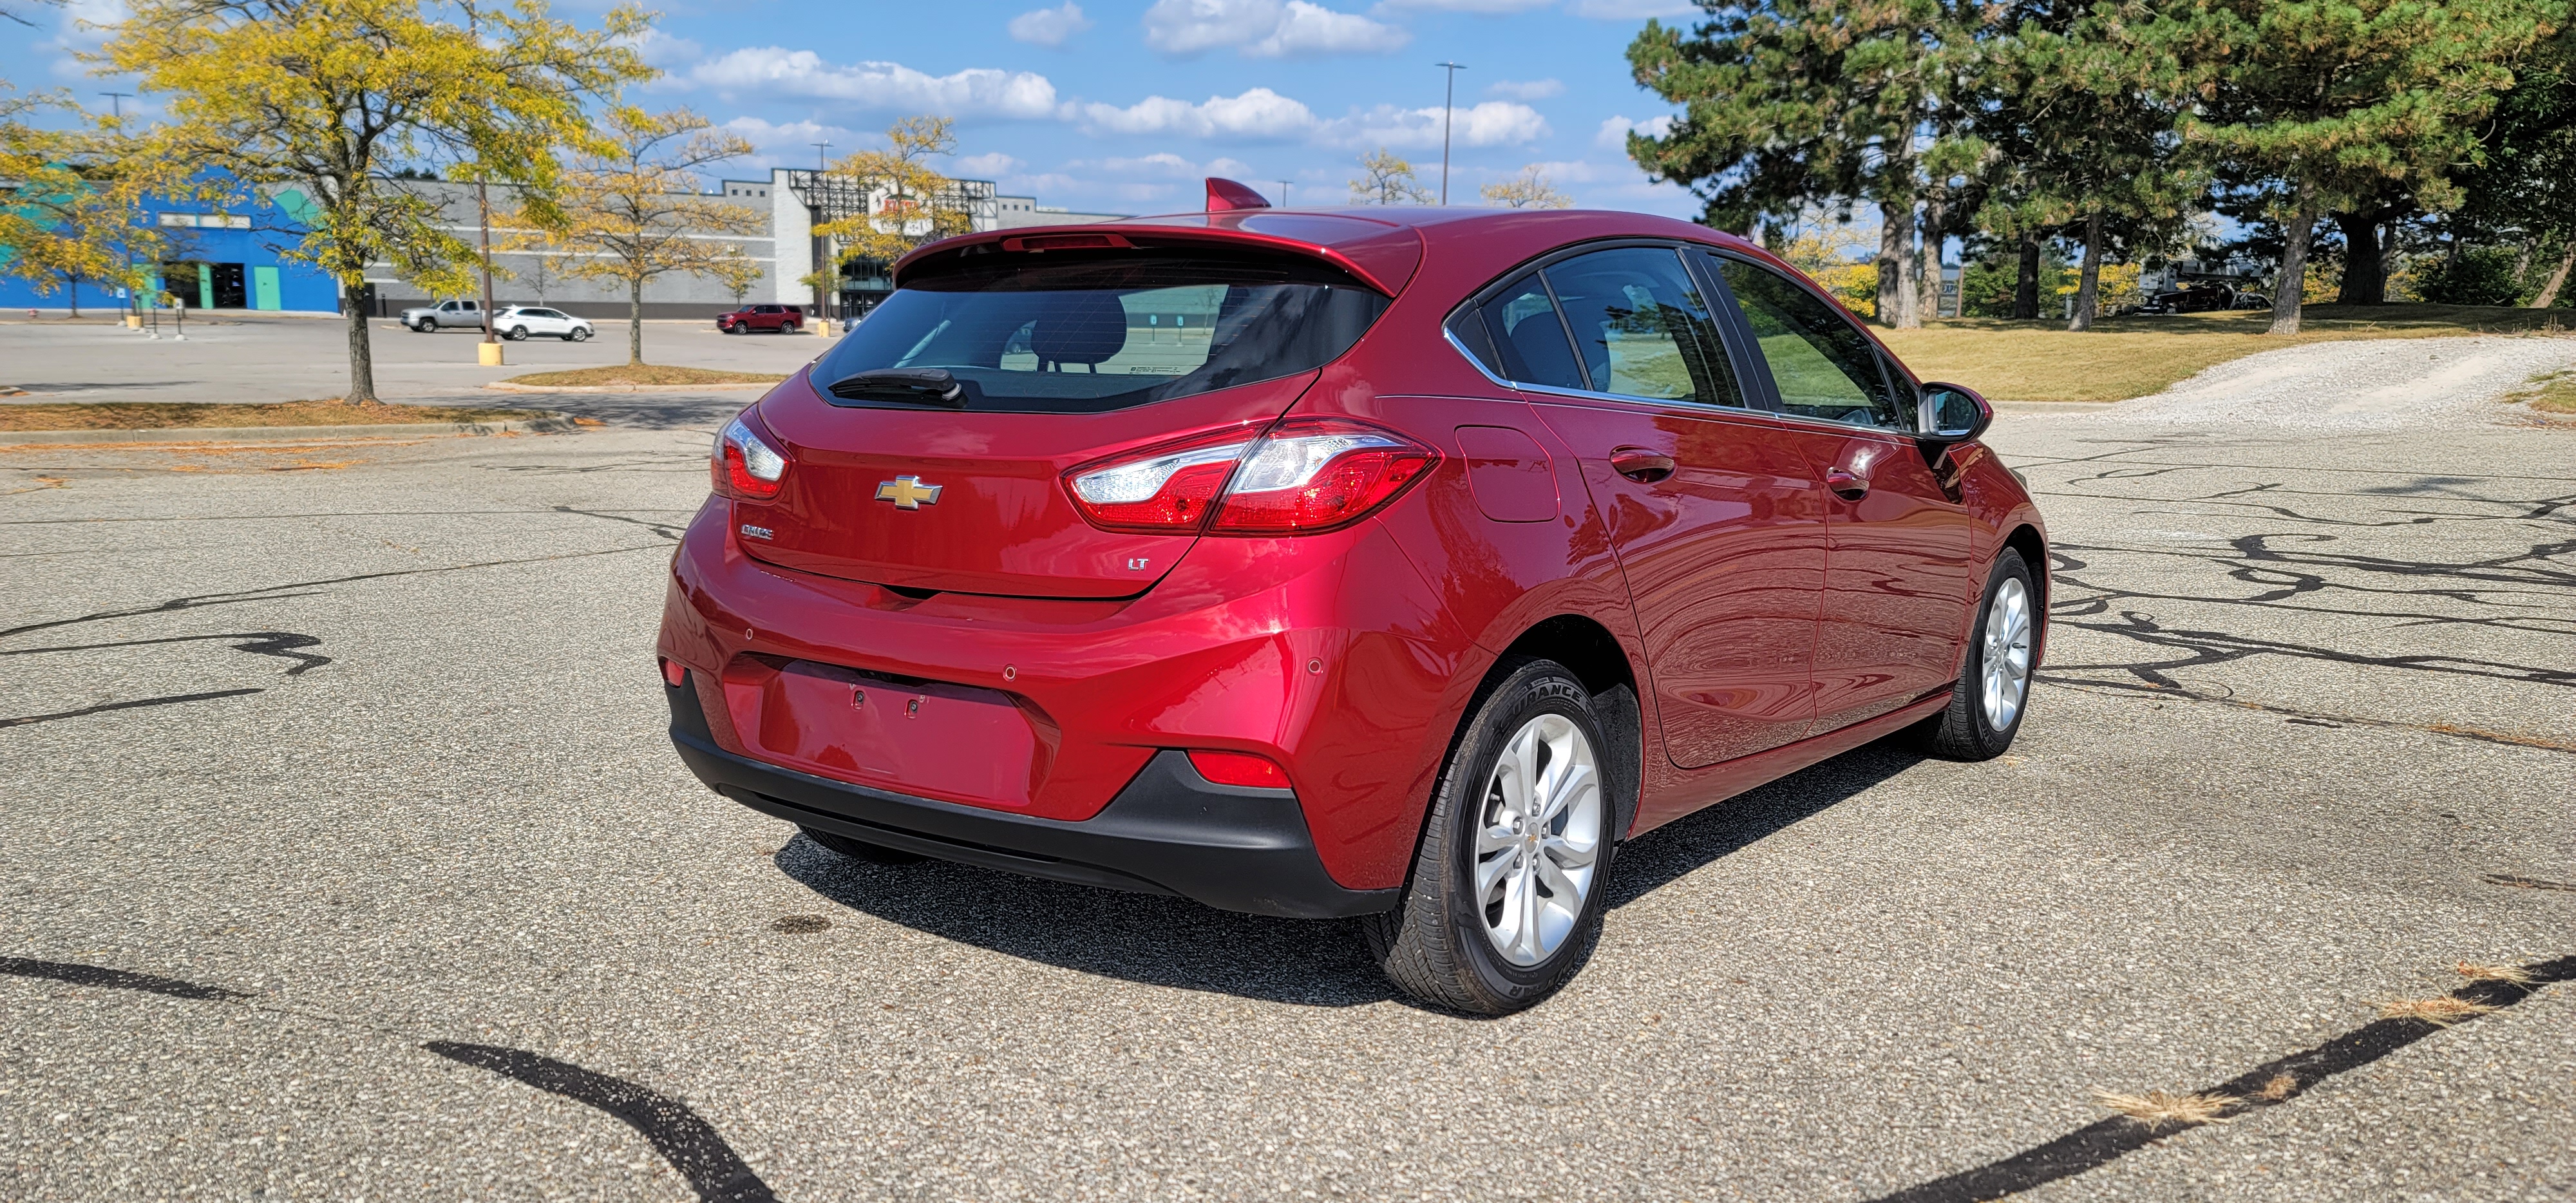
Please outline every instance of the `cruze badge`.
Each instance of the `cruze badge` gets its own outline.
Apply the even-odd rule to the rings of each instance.
[[[874,499],[891,502],[899,509],[916,510],[925,504],[936,504],[944,487],[937,485],[926,485],[916,476],[907,475],[879,484]]]

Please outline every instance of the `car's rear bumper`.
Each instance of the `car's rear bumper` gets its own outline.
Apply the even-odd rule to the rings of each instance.
[[[916,797],[818,777],[726,752],[712,737],[693,681],[665,689],[672,716],[670,735],[683,761],[710,789],[759,811],[805,826],[919,854],[1042,878],[1136,892],[1175,894],[1224,910],[1288,917],[1335,918],[1385,911],[1397,905],[1400,889],[1353,890],[1335,883],[1318,856],[1302,810],[1292,791],[1222,786],[1207,782],[1178,751],[1161,751],[1098,814],[1079,822],[1049,820]]]

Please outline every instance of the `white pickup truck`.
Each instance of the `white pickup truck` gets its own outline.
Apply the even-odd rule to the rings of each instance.
[[[433,307],[417,307],[404,309],[400,316],[401,323],[415,332],[433,332],[443,327],[456,327],[480,329],[484,327],[484,317],[477,300],[447,300]]]

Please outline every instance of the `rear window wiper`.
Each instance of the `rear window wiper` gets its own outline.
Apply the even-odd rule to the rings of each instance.
[[[827,389],[833,396],[850,400],[892,401],[932,405],[962,409],[968,404],[965,390],[949,370],[943,369],[882,368],[862,371],[833,382]]]

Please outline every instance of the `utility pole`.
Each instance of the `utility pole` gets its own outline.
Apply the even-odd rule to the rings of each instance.
[[[490,223],[487,182],[483,178],[478,164],[476,179],[480,233],[480,301],[484,343],[493,345],[489,363],[498,364],[497,323],[494,318],[491,276]]]
[[[1454,76],[1456,70],[1464,69],[1464,65],[1447,61],[1435,65],[1445,68],[1443,138],[1443,146],[1441,170],[1440,204],[1446,206],[1448,198],[1452,114],[1454,109]]]
[[[827,153],[828,147],[833,144],[827,140],[808,144],[818,148],[818,173],[828,170]]]
[[[1285,209],[1288,205],[1290,182],[1286,180],[1278,180],[1281,187],[1281,198],[1280,207]]]
[[[133,94],[118,92],[103,92],[98,94],[111,98],[112,110],[112,115],[121,122],[121,98],[131,98]]]

